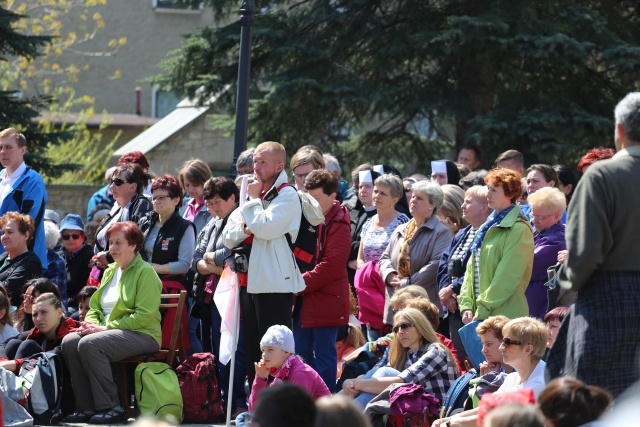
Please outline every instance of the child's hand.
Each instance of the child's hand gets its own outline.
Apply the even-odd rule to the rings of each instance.
[[[266,365],[266,364],[262,358],[259,363],[254,363],[256,374],[257,376],[264,380],[266,380],[268,377],[270,370]]]

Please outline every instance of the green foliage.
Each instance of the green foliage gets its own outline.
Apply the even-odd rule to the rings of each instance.
[[[94,113],[93,104],[84,97],[78,98],[71,92],[66,94],[64,103],[55,103],[50,106],[48,118],[40,120],[40,131],[49,132],[56,130],[66,132],[72,135],[70,139],[54,147],[50,145],[47,158],[54,163],[67,163],[73,166],[55,178],[47,177],[47,183],[62,184],[69,184],[88,183],[99,184],[103,183],[105,169],[114,151],[114,146],[123,131],[119,131],[111,141],[103,141],[104,134],[100,132],[110,125],[105,111],[102,121],[97,130],[90,130],[86,124],[89,119]],[[68,111],[78,111],[82,112],[70,115]],[[59,89],[67,91],[64,87]]]
[[[612,111],[617,101],[629,91],[637,90],[640,65],[640,18],[636,2],[625,0],[613,4],[591,0],[565,1],[449,0],[310,0],[302,1],[257,1],[253,31],[252,74],[249,137],[252,142],[275,138],[291,149],[312,142],[338,155],[348,168],[363,161],[393,163],[408,172],[429,170],[429,161],[471,142],[480,145],[488,165],[501,151],[512,148],[522,151],[528,163],[538,162],[575,164],[579,156],[592,146],[609,145],[613,134]],[[240,25],[236,22],[214,28],[199,28],[186,37],[183,48],[172,53],[163,65],[169,74],[154,78],[155,82],[184,95],[206,99],[236,81]],[[237,16],[240,1],[208,1],[219,19]],[[232,114],[235,103],[235,87],[224,93],[218,101],[221,111]]]
[[[28,149],[26,160],[31,167],[46,175],[55,176],[70,166],[66,164],[52,164],[45,156],[48,147],[57,145],[69,137],[68,132],[52,129],[42,133],[34,119],[38,116],[38,111],[47,105],[52,99],[47,96],[36,96],[21,100],[18,90],[0,90],[0,128],[15,127],[21,130],[27,139]],[[19,57],[31,60],[38,56],[41,48],[50,42],[51,38],[47,36],[35,36],[22,34],[16,31],[14,25],[23,17],[6,9],[0,7],[0,48],[1,62],[6,62],[8,57]]]

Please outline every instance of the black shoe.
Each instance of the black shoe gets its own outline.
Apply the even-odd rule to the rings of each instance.
[[[113,424],[124,423],[126,420],[126,415],[123,409],[119,406],[113,408],[109,410],[104,411],[94,415],[90,418],[89,423],[94,424]]]
[[[65,423],[66,422],[73,423],[87,423],[96,413],[97,412],[93,411],[88,410],[90,411],[76,412],[75,412],[71,414],[64,418]]]

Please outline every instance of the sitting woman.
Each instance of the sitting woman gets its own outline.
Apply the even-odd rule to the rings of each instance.
[[[33,319],[35,326],[29,332],[25,340],[19,339],[13,339],[8,342],[5,349],[8,360],[0,364],[4,368],[15,372],[19,370],[23,359],[42,352],[54,352],[61,355],[61,343],[63,338],[70,333],[76,331],[80,324],[72,319],[65,318],[60,299],[52,293],[45,293],[37,297],[33,305]]]
[[[11,307],[9,298],[6,290],[4,286],[0,285],[0,344],[6,343],[8,341],[16,337],[19,333],[13,326],[10,314],[10,309]]]
[[[50,280],[46,278],[36,278],[28,281],[23,287],[22,300],[22,305],[17,309],[18,316],[17,314],[18,319],[16,327],[20,334],[17,338],[24,341],[33,327],[35,326],[33,321],[32,312],[35,299],[45,293],[53,293],[58,299],[62,301],[61,293],[56,285]]]
[[[143,235],[136,223],[127,221],[114,224],[107,230],[110,252],[115,261],[105,271],[100,288],[93,295],[90,301],[90,309],[78,333],[69,335],[63,340],[62,347],[64,357],[70,372],[76,404],[76,412],[66,417],[66,421],[99,424],[115,423],[123,420],[125,414],[118,402],[118,392],[112,376],[111,363],[133,356],[158,352],[161,340],[160,315],[159,307],[162,284],[152,266],[145,262],[138,253],[143,243]]]
[[[39,258],[33,251],[29,250],[28,245],[34,235],[35,229],[33,220],[28,215],[24,215],[11,211],[0,217],[0,229],[2,233],[0,242],[6,251],[0,255],[0,283],[4,285],[10,298],[12,307],[19,307],[21,302],[20,291],[27,280],[42,276],[42,264]]]
[[[503,337],[500,348],[503,358],[503,363],[512,366],[515,371],[507,375],[503,383],[496,393],[505,393],[531,387],[536,397],[545,387],[544,371],[546,365],[541,359],[546,349],[547,333],[546,327],[540,320],[529,317],[523,317],[509,321],[503,328]],[[445,426],[467,426],[471,427],[476,425],[478,410],[474,409],[460,413],[448,418],[443,418],[434,422],[432,427]]]
[[[260,344],[262,352],[262,359],[255,366],[256,374],[249,399],[249,411],[253,411],[259,401],[261,392],[266,388],[279,383],[294,383],[305,389],[314,400],[331,395],[325,383],[318,373],[300,359],[295,353],[295,345],[293,333],[288,327],[281,325],[275,325],[270,327],[262,338]],[[237,416],[236,427],[242,427],[247,425],[246,420],[248,411]]]
[[[364,409],[371,400],[390,385],[396,383],[417,383],[423,385],[426,391],[442,401],[447,390],[455,380],[457,372],[457,368],[455,360],[449,349],[440,343],[433,328],[427,319],[418,309],[408,308],[397,312],[394,319],[394,337],[390,349],[388,366],[375,371],[369,378],[369,374],[355,379],[345,381],[343,388],[345,394],[354,397],[357,404]]]
[[[507,317],[499,315],[490,317],[481,322],[475,329],[482,343],[482,353],[486,360],[480,364],[480,374],[481,376],[491,372],[499,372],[504,371],[508,373],[513,371],[513,368],[508,365],[503,364],[502,353],[500,349],[503,338],[503,328],[510,321]]]
[[[61,254],[65,260],[67,277],[67,311],[71,314],[73,318],[77,318],[78,304],[77,294],[86,285],[91,269],[90,261],[93,255],[93,248],[86,242],[87,238],[84,232],[84,224],[81,217],[75,214],[68,214],[60,223],[62,250]]]
[[[338,333],[336,341],[337,363],[337,378],[341,377],[343,367],[346,363],[345,359],[351,354],[356,351],[366,343],[366,340],[360,328],[351,323],[346,326],[338,328]]]

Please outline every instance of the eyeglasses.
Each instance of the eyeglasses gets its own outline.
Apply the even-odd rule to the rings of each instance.
[[[80,239],[83,236],[80,234],[62,234],[61,236],[62,240],[67,240],[71,239],[76,240]]]
[[[129,182],[120,178],[114,178],[112,179],[111,180],[111,184],[112,184],[118,187],[126,183],[130,183]]]
[[[294,176],[295,180],[304,181],[311,172],[307,172],[309,173],[301,174],[294,174]]]
[[[531,215],[532,220],[543,221],[550,217],[554,215],[555,214],[550,214],[548,215]]]
[[[31,295],[27,294],[22,294],[21,296],[23,301],[27,301],[31,303],[34,303],[35,299],[35,297]]]
[[[393,327],[393,332],[396,333],[397,333],[402,330],[405,330],[413,326],[411,323],[407,322],[406,323],[402,323]]]
[[[160,201],[160,202],[167,198],[171,198],[170,197],[169,195],[164,195],[162,196],[158,196],[152,197],[152,202],[156,202]]]
[[[512,338],[505,337],[504,339],[503,337],[502,343],[505,348],[507,348],[512,345],[516,345],[521,346],[522,344],[522,342],[521,341],[510,339]]]

